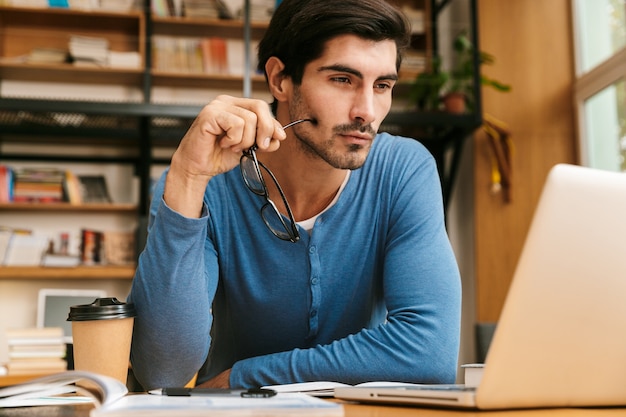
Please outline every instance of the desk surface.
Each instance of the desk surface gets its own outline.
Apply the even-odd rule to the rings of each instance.
[[[529,410],[497,411],[482,412],[476,411],[461,411],[427,408],[369,405],[362,404],[344,403],[344,417],[474,417],[478,416],[487,417],[618,417],[626,417],[626,408],[586,409],[551,409]],[[37,407],[9,408],[0,409],[0,416],[5,417],[88,417],[92,406],[87,404],[72,405]]]

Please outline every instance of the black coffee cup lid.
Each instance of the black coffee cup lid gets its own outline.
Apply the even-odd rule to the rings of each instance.
[[[89,304],[71,306],[67,321],[86,321],[95,320],[118,319],[135,317],[136,315],[133,303],[125,303],[118,300],[114,297],[108,298],[98,298],[93,303]]]

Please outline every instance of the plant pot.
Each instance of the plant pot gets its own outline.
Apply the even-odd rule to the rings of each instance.
[[[457,92],[453,92],[445,95],[442,99],[443,103],[444,103],[444,107],[447,112],[456,114],[465,113],[466,109],[466,105],[465,94]]]

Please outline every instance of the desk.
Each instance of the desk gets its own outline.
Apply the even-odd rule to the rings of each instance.
[[[479,417],[602,417],[626,417],[626,408],[590,409],[552,409],[530,410],[496,411],[481,412],[475,411],[460,411],[425,408],[371,405],[344,403],[344,417]],[[26,408],[18,408],[0,409],[0,416],[5,417],[88,417],[92,406],[88,404],[70,405]]]

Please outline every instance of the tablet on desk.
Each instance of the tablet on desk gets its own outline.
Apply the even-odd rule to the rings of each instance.
[[[64,331],[64,339],[65,343],[72,343],[72,335],[71,322],[67,321],[70,306],[85,304],[91,304],[95,299],[99,298],[106,297],[106,291],[102,290],[62,289],[40,289],[38,294],[37,317],[37,322],[36,326],[39,328],[46,327],[61,327]]]

